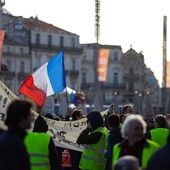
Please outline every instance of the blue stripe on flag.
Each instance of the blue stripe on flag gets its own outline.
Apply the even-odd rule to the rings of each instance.
[[[66,87],[65,69],[64,64],[64,60],[63,53],[62,51],[60,52],[50,60],[48,62],[47,68],[47,72],[49,79],[51,83],[52,89],[53,87],[54,94],[58,92],[59,92],[63,91]]]

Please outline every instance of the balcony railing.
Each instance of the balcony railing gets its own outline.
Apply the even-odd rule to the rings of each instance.
[[[18,72],[17,76],[19,80],[22,80],[26,79],[26,78],[29,74],[30,73]]]
[[[4,76],[4,78],[9,79],[10,79],[14,78],[15,74],[15,72],[5,71],[0,71],[0,75]]]
[[[66,75],[67,75],[71,77],[78,77],[79,73],[79,71],[77,70],[67,70],[65,71]]]
[[[101,84],[101,88],[107,88],[120,89],[125,89],[125,84],[121,83],[112,83],[102,82]]]
[[[125,90],[123,93],[124,96],[134,96],[134,91],[131,91]]]
[[[138,74],[124,74],[123,78],[124,76],[124,79],[132,80],[136,80],[140,78],[140,75]]]
[[[81,88],[84,89],[85,88],[91,90],[88,88],[94,88],[94,85],[96,84],[92,83],[81,83]]]
[[[46,50],[48,49],[49,50],[56,50],[54,51],[58,50],[58,51],[62,49],[64,49],[65,52],[78,52],[82,53],[83,52],[83,48],[79,47],[68,47],[62,46],[64,47],[56,46],[50,46],[50,49],[48,45],[38,44],[34,44],[36,43],[30,45],[32,46],[30,47],[34,48],[38,48]]]
[[[116,84],[112,83],[104,83],[104,82],[100,84],[100,88],[102,89],[106,88],[117,89],[123,89],[121,90],[125,89],[125,84],[121,83]],[[90,88],[94,88],[95,86],[95,84],[93,83],[82,83],[81,86],[81,88],[87,88],[85,89]]]

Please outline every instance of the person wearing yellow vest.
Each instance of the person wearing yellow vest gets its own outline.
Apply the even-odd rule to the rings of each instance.
[[[148,161],[153,154],[158,150],[159,146],[158,144],[152,141],[145,138],[146,129],[147,125],[142,116],[141,115],[137,115],[134,114],[130,115],[126,118],[121,130],[124,140],[119,143],[115,145],[114,145],[112,154],[112,166],[114,170],[114,166],[119,158],[126,155],[131,155],[136,157],[137,159],[138,157],[140,168],[141,166],[144,170],[147,166]]]
[[[79,165],[79,168],[82,170],[105,170],[106,163],[106,159],[104,156],[104,150],[108,149],[107,148],[107,141],[108,133],[107,129],[103,126],[104,122],[103,123],[103,118],[100,113],[101,112],[97,111],[93,110],[95,111],[90,111],[87,115],[87,128],[81,132],[81,133],[77,139],[77,144],[81,144],[85,145],[85,147],[82,153]]]
[[[32,132],[28,132],[28,134],[24,140],[27,150],[30,156],[30,158],[31,170],[57,170],[58,168],[58,163],[57,158],[58,156],[56,148],[52,139],[50,135],[46,134],[47,130],[48,130],[48,126],[46,122],[43,117],[39,115],[35,121],[33,130]]]
[[[147,134],[147,138],[159,144],[160,146],[161,147],[166,145],[168,136],[169,134],[169,128],[168,130],[167,125],[166,118],[162,115],[160,114],[156,116],[154,120],[155,122],[155,129],[150,130]]]

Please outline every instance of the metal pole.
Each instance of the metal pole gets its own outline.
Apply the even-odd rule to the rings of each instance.
[[[166,83],[167,74],[166,76],[167,64],[167,16],[164,16],[163,19],[163,75],[162,90],[162,105],[163,113],[165,113],[166,103],[166,97],[167,99],[166,91],[166,87],[167,81]]]
[[[95,29],[96,43],[94,47],[94,83],[95,89],[94,93],[95,91],[94,100],[94,109],[101,111],[102,107],[101,104],[100,100],[101,102],[101,93],[100,82],[98,80],[97,62],[98,57],[99,41],[100,33],[99,29],[100,31],[100,0],[95,0]]]

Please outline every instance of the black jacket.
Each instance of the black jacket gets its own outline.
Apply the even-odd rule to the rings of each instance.
[[[110,132],[109,136],[111,147],[112,147],[119,142],[121,142],[122,138],[123,140],[121,133],[121,128],[120,127],[117,127],[113,128]]]
[[[98,143],[98,142],[100,139],[102,135],[102,133],[101,132],[97,132],[90,134],[88,133],[92,131],[92,129],[91,129],[87,127],[86,129],[82,131],[77,139],[77,143],[80,144],[94,144]],[[93,129],[94,130],[93,131],[97,129],[99,127],[103,127],[103,118],[100,113],[100,112],[94,110],[94,111],[89,112],[87,116],[87,119],[90,123]]]
[[[2,132],[0,136],[0,170],[30,170],[29,157],[25,146],[23,142],[24,136],[25,138],[26,133],[25,131],[17,127],[11,127],[6,131]]]
[[[122,139],[121,130],[121,128],[119,127],[114,127],[110,132],[108,138],[108,151],[105,155],[105,156],[107,159],[107,168],[105,169],[110,170],[112,169],[112,150],[114,145],[122,141],[123,137]]]
[[[170,135],[169,135],[167,143],[167,145],[166,145],[158,150],[158,151],[153,154],[149,161],[148,165],[147,170],[170,170]]]

